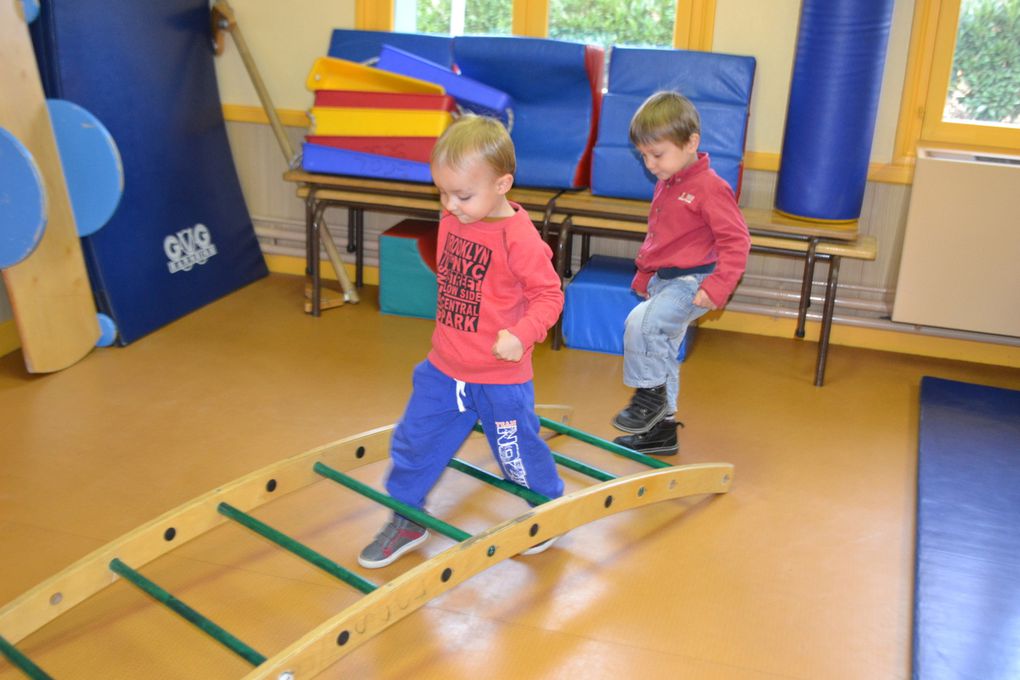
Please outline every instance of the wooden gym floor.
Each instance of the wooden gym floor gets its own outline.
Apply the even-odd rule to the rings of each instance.
[[[815,343],[702,330],[684,367],[680,416],[686,423],[678,463],[728,461],[737,467],[731,494],[662,504],[616,515],[569,533],[545,554],[501,563],[425,606],[328,670],[323,677],[404,678],[535,678],[881,679],[909,677],[918,389],[923,374],[1020,389],[1020,371],[833,346],[825,388],[812,387]],[[399,419],[409,390],[411,369],[427,351],[432,322],[378,314],[374,288],[366,289],[363,302],[312,318],[300,312],[302,280],[274,274],[125,348],[98,349],[77,365],[54,375],[28,376],[18,351],[0,359],[0,604],[11,599],[99,546],[197,495],[277,460]],[[264,654],[271,654],[358,598],[358,593],[240,528],[224,526],[143,569],[144,573]],[[56,678],[234,678],[251,667],[127,584],[120,581],[23,642],[22,649]],[[355,557],[389,512],[325,480],[263,508],[261,518],[379,584],[451,545],[436,535],[417,553],[374,573],[356,566]],[[535,353],[537,400],[574,406],[574,426],[611,439],[610,417],[630,396],[621,382],[621,357],[543,346]],[[429,500],[432,512],[472,533],[524,511],[523,503],[449,471]],[[579,443],[556,440],[554,448],[620,474],[642,468]],[[379,486],[385,464],[359,469],[358,478]],[[483,463],[489,454],[475,441],[464,456]],[[574,473],[563,472],[569,491],[588,484]],[[22,676],[0,660],[0,680]]]

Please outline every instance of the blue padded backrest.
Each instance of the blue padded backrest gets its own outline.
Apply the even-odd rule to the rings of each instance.
[[[452,46],[452,37],[421,34],[347,29],[333,29],[328,53],[329,57],[345,59],[357,62],[364,62],[375,59],[379,56],[383,44],[388,44],[449,68],[453,65]]]
[[[713,169],[739,194],[740,181],[752,87],[756,63],[753,57],[668,49],[613,47],[610,60],[608,92],[604,95],[597,140],[592,161],[592,194],[649,200],[652,196],[656,179],[647,172],[629,139],[629,125],[634,112],[648,96],[659,90],[677,90],[695,104],[701,117],[702,137],[700,149],[710,155]]]
[[[592,57],[593,47],[584,44],[536,38],[515,37],[467,36],[454,38],[454,60],[464,75],[507,93],[512,97],[514,119],[511,134],[515,144],[518,164],[516,183],[521,186],[552,188],[573,188],[586,176],[587,161],[596,113],[597,95],[593,93],[590,77],[594,69],[601,76],[601,68]]]

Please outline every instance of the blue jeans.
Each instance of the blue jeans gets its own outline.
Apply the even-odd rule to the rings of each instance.
[[[669,414],[675,413],[679,388],[679,349],[689,324],[710,310],[692,304],[695,294],[708,274],[695,274],[671,279],[660,279],[656,274],[650,281],[648,287],[650,297],[635,307],[627,317],[624,338],[624,384],[634,388],[651,388],[665,384]]]

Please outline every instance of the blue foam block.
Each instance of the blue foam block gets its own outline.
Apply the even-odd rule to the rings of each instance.
[[[614,354],[623,354],[623,338],[626,319],[631,310],[643,300],[629,288],[636,272],[634,262],[628,259],[596,255],[587,262],[566,288],[562,327],[565,344],[570,347]],[[686,357],[696,328],[692,325],[688,329],[677,358],[682,362]]]
[[[630,121],[640,104],[649,96],[658,90],[676,90],[691,100],[701,115],[702,139],[699,149],[710,154],[713,169],[739,194],[740,183],[752,88],[756,62],[753,57],[671,49],[614,47],[611,56],[608,85],[599,119],[598,137],[593,154],[591,190],[597,195],[650,200],[656,180],[645,169],[628,137]]]
[[[434,265],[438,223],[419,220],[406,220],[380,234],[379,244],[380,278],[380,311],[389,314],[434,319],[436,315],[438,287],[436,273],[430,266],[428,260]],[[422,252],[428,248],[431,252]]]
[[[447,94],[455,98],[459,104],[474,111],[500,116],[513,105],[511,98],[505,93],[453,71],[451,69],[390,45],[383,45],[377,65],[380,69],[437,84],[443,87]]]
[[[430,164],[398,158],[359,152],[346,149],[305,142],[303,145],[302,168],[309,172],[359,176],[415,182],[431,183]]]
[[[1011,390],[925,376],[921,384],[914,623],[913,677],[918,680],[954,680],[970,678],[985,680],[1014,680],[1020,669],[1020,457],[1020,392]]]

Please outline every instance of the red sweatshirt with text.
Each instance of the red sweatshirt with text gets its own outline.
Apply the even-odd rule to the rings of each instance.
[[[437,246],[437,272],[438,292],[436,325],[428,360],[449,377],[467,382],[489,384],[519,384],[533,379],[531,359],[535,343],[543,340],[562,310],[564,300],[559,279],[551,262],[551,249],[542,239],[525,210],[513,202],[515,215],[504,219],[463,224],[454,215],[444,212],[440,221]],[[500,329],[506,329],[521,341],[525,350],[520,362],[508,362],[496,358],[491,352]]]
[[[750,247],[749,232],[730,186],[711,169],[708,154],[698,153],[697,160],[668,179],[658,181],[655,188],[649,214],[647,235],[636,257],[638,270],[631,287],[641,295],[647,295],[648,282],[657,270],[667,267],[688,268],[715,262],[716,268],[700,285],[719,309],[725,305],[744,272]]]

